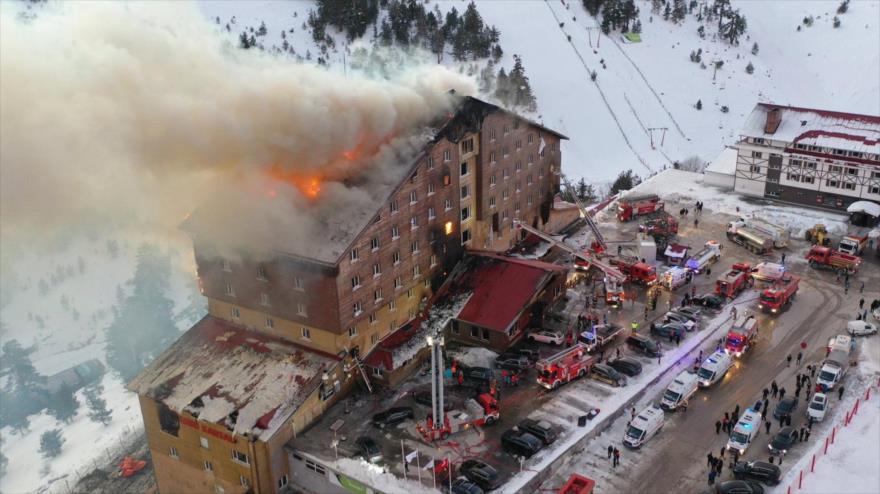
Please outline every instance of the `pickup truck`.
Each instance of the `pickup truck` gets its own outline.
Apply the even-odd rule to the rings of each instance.
[[[587,346],[588,352],[594,352],[605,347],[618,335],[623,331],[623,327],[616,324],[611,323],[607,324],[602,324],[594,326],[594,330],[586,330],[579,335],[579,341],[583,342]]]

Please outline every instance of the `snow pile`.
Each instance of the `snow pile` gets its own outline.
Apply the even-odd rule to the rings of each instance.
[[[468,367],[485,367],[492,368],[494,361],[498,354],[491,350],[481,347],[461,347],[449,352],[449,357]]]
[[[383,467],[365,461],[361,459],[356,460],[347,458],[340,458],[330,463],[342,473],[355,479],[381,492],[390,493],[436,493],[440,492],[416,481],[400,478],[391,473],[387,473]],[[425,475],[430,479],[430,471]]]
[[[392,351],[392,358],[393,368],[397,369],[406,361],[414,358],[417,353],[426,346],[426,338],[431,335],[440,334],[447,326],[450,320],[457,317],[470,298],[470,293],[459,295],[450,302],[442,305],[436,304],[431,307],[427,318],[420,326],[419,330],[406,342]]]

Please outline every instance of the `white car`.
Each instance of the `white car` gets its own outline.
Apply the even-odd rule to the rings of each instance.
[[[856,321],[851,321],[847,323],[847,331],[850,335],[855,336],[865,336],[877,333],[878,329],[877,325],[864,321],[858,320]]]
[[[564,341],[564,337],[559,333],[553,331],[545,330],[532,331],[534,332],[529,333],[528,338],[534,341],[553,344],[557,345],[561,345]]]
[[[828,406],[828,402],[826,394],[820,393],[815,393],[806,410],[807,417],[812,417],[816,422],[820,422],[824,419]]]

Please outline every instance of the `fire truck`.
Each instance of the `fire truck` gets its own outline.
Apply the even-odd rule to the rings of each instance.
[[[753,280],[751,276],[751,266],[747,263],[736,263],[716,280],[715,293],[733,299],[741,292],[753,284]]]
[[[858,271],[861,260],[859,257],[843,253],[831,248],[817,245],[811,248],[806,257],[811,267],[815,269],[824,268],[831,269],[839,273],[846,273],[853,274]]]
[[[490,425],[497,421],[500,416],[500,411],[498,401],[488,393],[481,393],[476,399],[472,398],[466,401],[464,410],[454,410],[444,414],[443,427],[433,428],[432,418],[428,416],[426,427],[420,424],[416,427],[427,443],[438,439],[444,440],[450,435],[475,427]]]
[[[781,313],[793,300],[797,292],[800,278],[792,275],[784,278],[778,281],[772,286],[763,290],[760,296],[758,306],[764,313],[769,312],[773,314]]]
[[[726,353],[739,357],[750,349],[754,343],[758,333],[758,320],[752,315],[747,316],[742,316],[736,321],[735,321],[726,338],[724,349]]]
[[[678,233],[679,225],[678,220],[668,213],[664,211],[661,211],[656,218],[651,218],[639,225],[639,231],[653,237],[661,236],[664,237],[672,237]]]
[[[596,360],[588,354],[586,345],[578,342],[576,345],[544,359],[540,360],[535,364],[538,372],[537,383],[548,389],[555,389],[563,384],[584,376],[590,371]]]
[[[657,281],[656,267],[642,262],[637,258],[633,257],[621,257],[611,257],[608,262],[617,268],[623,274],[627,277],[629,281],[635,284],[650,285]]]
[[[618,220],[621,222],[631,221],[637,217],[654,213],[658,211],[664,210],[664,204],[656,194],[631,194],[618,198]]]

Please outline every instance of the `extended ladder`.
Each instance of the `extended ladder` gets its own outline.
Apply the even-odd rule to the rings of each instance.
[[[594,222],[590,213],[582,203],[577,196],[576,191],[567,179],[563,179],[563,183],[580,211],[580,216],[584,218],[594,237],[603,252],[607,249],[607,245],[603,235],[602,235],[595,222]]]

